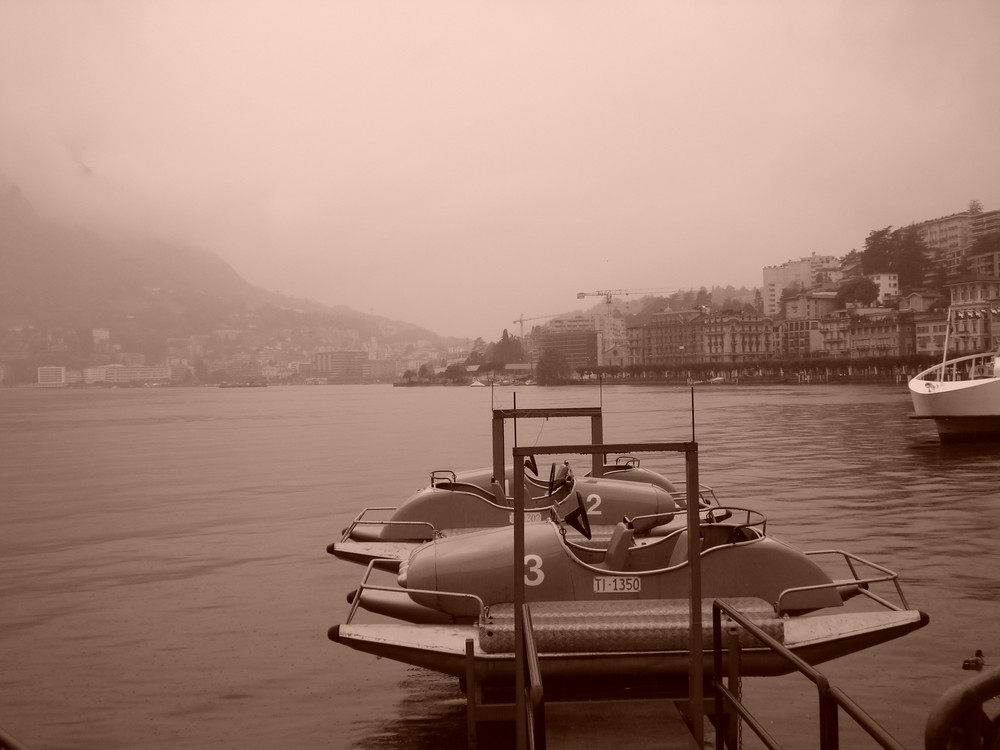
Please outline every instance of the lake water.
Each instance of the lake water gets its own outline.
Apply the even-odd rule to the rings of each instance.
[[[453,680],[330,643],[325,632],[348,614],[345,594],[355,586],[363,569],[330,557],[324,550],[362,506],[395,505],[438,469],[462,469],[490,464],[490,409],[512,405],[514,389],[347,386],[244,389],[0,390],[0,725],[35,750],[283,747],[413,749],[464,746],[464,699]],[[907,419],[912,410],[905,386],[698,387],[694,400],[701,480],[715,487],[722,503],[753,508],[769,516],[769,532],[805,549],[842,548],[899,571],[910,604],[930,614],[930,625],[897,641],[826,664],[821,668],[907,747],[921,748],[926,715],[941,692],[967,677],[960,664],[979,647],[994,664],[1000,659],[1000,482],[996,446],[941,446],[930,423]],[[603,406],[605,442],[688,440],[692,431],[690,389],[652,386],[519,388],[518,407]],[[816,748],[815,691],[801,677],[745,680],[744,693],[787,747]],[[588,420],[530,420],[517,425],[520,445],[588,442]],[[643,464],[683,480],[683,459],[650,457]],[[845,719],[841,721],[843,747],[864,747]]]

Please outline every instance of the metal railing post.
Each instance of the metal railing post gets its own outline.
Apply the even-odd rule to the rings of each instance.
[[[727,633],[728,679],[728,689],[738,702],[742,700],[740,673],[740,656],[739,633],[737,626],[730,626]],[[724,718],[726,730],[725,734],[730,750],[736,750],[740,747],[739,732],[739,725],[740,719],[739,714],[734,710],[730,710],[728,720]],[[722,723],[715,730],[722,735]]]
[[[832,696],[828,679],[824,676],[816,673],[814,677],[814,681],[817,687],[819,699],[820,745],[820,750],[839,750],[839,715],[837,703]]]
[[[514,529],[514,549],[513,580],[514,596],[515,687],[515,714],[516,744],[517,750],[525,750],[527,737],[525,697],[523,687],[525,683],[525,656],[523,625],[521,614],[525,600],[524,579],[524,468],[523,461],[515,459],[513,469]]]
[[[698,747],[703,747],[704,739],[704,678],[702,632],[701,565],[699,486],[697,444],[693,444],[694,449],[685,452],[687,504],[688,560],[690,575],[690,649],[691,667],[689,671],[689,695],[691,706],[691,732]]]

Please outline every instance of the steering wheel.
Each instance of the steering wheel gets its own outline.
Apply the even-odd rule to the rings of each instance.
[[[726,520],[732,517],[732,511],[725,508],[713,508],[707,512],[706,519],[708,523],[718,523]]]
[[[588,540],[592,540],[592,532],[584,501],[581,493],[576,491],[577,507],[565,516],[565,522],[581,533]]]

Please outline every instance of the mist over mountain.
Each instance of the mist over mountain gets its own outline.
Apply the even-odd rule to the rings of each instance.
[[[238,325],[252,316],[258,326],[322,326],[358,332],[361,338],[376,337],[385,342],[423,339],[438,342],[441,336],[414,325],[366,314],[345,306],[330,306],[261,289],[246,282],[232,267],[210,251],[134,236],[108,236],[80,226],[71,226],[40,216],[16,185],[0,180],[0,327],[26,326],[82,328],[148,325],[168,336],[185,336]]]

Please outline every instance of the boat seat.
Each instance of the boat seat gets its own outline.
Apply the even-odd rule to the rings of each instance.
[[[688,562],[688,531],[685,529],[678,534],[677,539],[671,551],[667,567],[671,567]]]
[[[490,487],[496,503],[503,506],[509,505],[504,488],[500,484],[495,478],[492,478]]]
[[[611,570],[624,570],[624,565],[628,552],[634,540],[634,530],[623,522],[619,522],[614,529],[601,567]]]

